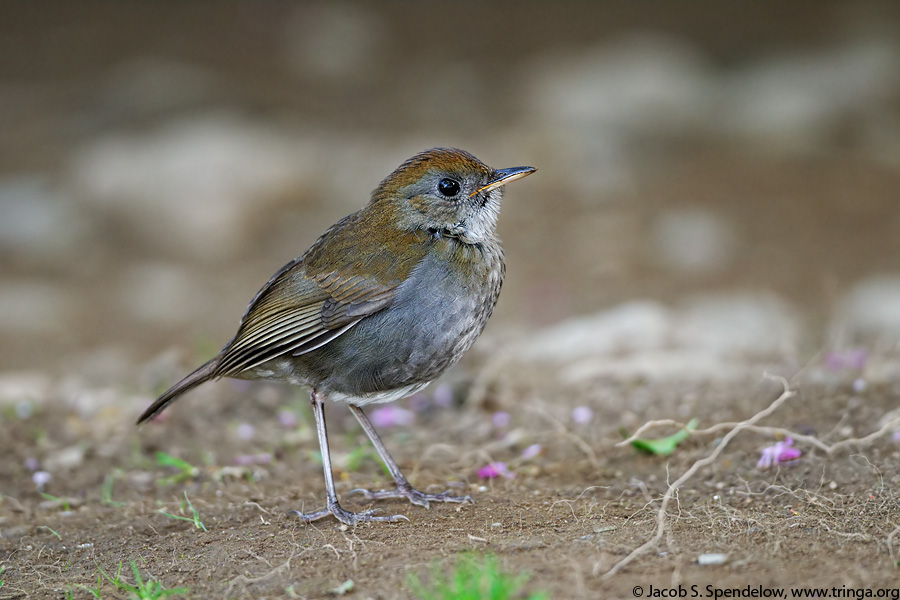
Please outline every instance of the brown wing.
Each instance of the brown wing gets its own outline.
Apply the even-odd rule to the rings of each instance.
[[[225,349],[216,370],[218,375],[233,375],[254,367],[274,357],[288,353],[296,355],[311,351],[325,344],[346,331],[364,317],[388,306],[393,299],[395,286],[384,286],[360,277],[342,279],[334,274],[324,277],[308,278],[300,262],[296,267],[270,283],[249,308],[234,339]]]
[[[216,369],[216,376],[232,376],[283,354],[299,355],[321,347],[345,332],[367,316],[384,309],[393,301],[397,289],[424,255],[426,248],[418,238],[401,239],[405,234],[394,235],[390,243],[382,243],[372,235],[359,235],[356,231],[366,216],[363,211],[348,217],[331,228],[304,256],[289,263],[273,276],[254,298],[243,317],[237,334],[224,350]],[[399,257],[391,249],[400,247],[406,249]],[[375,276],[365,276],[349,273],[375,273]],[[362,227],[363,231],[371,232],[370,228]]]

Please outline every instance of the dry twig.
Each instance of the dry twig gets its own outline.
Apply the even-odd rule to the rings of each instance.
[[[795,395],[784,378],[765,375],[770,378],[781,382],[783,386],[783,393],[766,408],[749,418],[734,425],[722,439],[711,454],[695,462],[685,473],[669,486],[663,497],[656,516],[657,526],[655,535],[618,562],[604,574],[603,578],[606,579],[614,575],[637,558],[656,546],[666,533],[667,512],[668,506],[680,487],[704,467],[714,462],[735,436],[743,430],[751,427],[759,421],[775,412],[782,404]]]

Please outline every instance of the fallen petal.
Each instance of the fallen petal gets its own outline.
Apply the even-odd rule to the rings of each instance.
[[[247,466],[255,464],[267,464],[271,462],[273,456],[269,453],[259,453],[261,454],[242,455],[236,456],[233,461],[234,464],[240,466]]]
[[[370,415],[373,424],[377,427],[387,428],[400,425],[405,426],[412,425],[415,421],[415,415],[412,411],[394,406],[385,406],[372,411]]]
[[[253,438],[255,434],[255,428],[252,424],[248,423],[241,423],[237,428],[236,432],[238,437],[243,440],[249,440]]]
[[[497,411],[492,416],[492,423],[495,428],[499,429],[503,429],[507,427],[510,423],[511,417],[510,413],[503,411]]]
[[[792,438],[788,437],[784,441],[780,441],[763,449],[761,457],[757,464],[757,468],[762,469],[766,469],[784,462],[788,462],[797,459],[803,454],[799,449],[793,447],[793,442]]]
[[[36,471],[32,477],[35,484],[38,490],[41,491],[52,478],[51,473],[44,471]]]
[[[572,409],[571,417],[574,422],[578,424],[588,424],[593,418],[593,413],[592,409],[586,406],[579,406]]]
[[[529,460],[539,455],[542,451],[542,444],[532,444],[523,450],[521,457],[526,460]]]
[[[494,478],[502,476],[508,479],[516,477],[517,476],[508,469],[505,463],[501,462],[492,462],[478,470],[478,476],[481,478]]]
[[[298,420],[297,416],[293,411],[286,409],[280,411],[278,416],[279,424],[283,427],[288,429],[292,429],[298,427]]]

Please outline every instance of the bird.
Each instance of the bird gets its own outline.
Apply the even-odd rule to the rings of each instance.
[[[355,513],[341,507],[335,490],[324,411],[325,401],[346,403],[389,471],[397,487],[381,491],[352,490],[370,500],[402,498],[427,509],[431,502],[472,502],[472,497],[422,493],[408,482],[364,411],[365,406],[399,400],[420,390],[460,359],[481,333],[496,304],[506,270],[502,247],[496,231],[504,185],[536,172],[532,166],[492,169],[467,151],[451,148],[434,148],[418,153],[401,164],[375,188],[367,205],[328,228],[309,249],[276,272],[251,300],[233,337],[217,355],[173,385],[139,416],[138,426],[153,418],[179,397],[207,381],[224,378],[276,380],[308,387],[325,476],[326,508],[312,512],[289,511],[306,523],[332,516],[346,525],[407,520],[406,515],[379,515],[377,508]]]

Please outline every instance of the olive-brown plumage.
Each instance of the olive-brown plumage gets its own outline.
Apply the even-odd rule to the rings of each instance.
[[[432,149],[413,156],[382,181],[365,207],[334,224],[304,254],[281,268],[254,297],[241,320],[237,333],[219,354],[165,392],[140,416],[139,424],[151,418],[185,392],[210,379],[222,377],[281,380],[310,387],[325,472],[328,508],[299,516],[308,522],[331,514],[348,525],[363,521],[393,521],[406,517],[353,513],[341,508],[334,491],[322,405],[325,399],[347,402],[395,479],[397,490],[363,493],[369,498],[404,497],[427,508],[429,501],[463,501],[471,499],[422,493],[412,488],[393,461],[362,409],[366,404],[393,401],[421,389],[461,357],[482,331],[496,303],[505,272],[503,252],[495,232],[503,185],[535,171],[532,167],[492,170],[469,153],[453,149]]]

